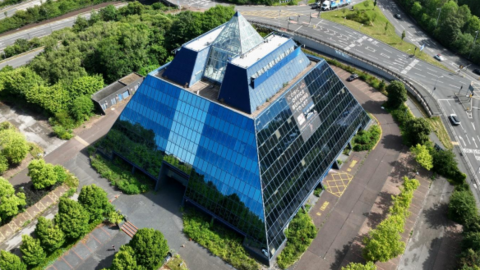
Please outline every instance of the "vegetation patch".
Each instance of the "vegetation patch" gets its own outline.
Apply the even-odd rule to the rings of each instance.
[[[188,268],[184,261],[182,259],[179,254],[175,254],[171,260],[167,262],[166,266],[171,270],[188,270]]]
[[[368,0],[364,2],[353,6],[353,10],[345,9],[322,13],[321,18],[341,24],[356,30],[381,41],[397,49],[406,53],[412,54],[415,52],[415,57],[441,68],[448,70],[447,68],[424,52],[419,51],[419,47],[415,51],[416,45],[403,41],[402,37],[396,34],[394,26],[389,21],[383,14],[379,7],[375,6],[373,1]]]
[[[380,126],[378,125],[373,125],[367,130],[362,130],[357,133],[358,134],[353,137],[354,149],[356,151],[369,151],[373,149],[379,140],[381,136],[382,131]]]
[[[365,260],[375,262],[379,261],[384,262],[396,257],[404,252],[405,247],[405,243],[401,241],[401,235],[404,231],[404,226],[406,219],[410,213],[408,210],[413,198],[413,194],[420,184],[417,179],[410,179],[404,177],[403,187],[401,189],[401,193],[396,196],[392,196],[393,204],[389,211],[389,216],[384,220],[374,229],[370,231],[368,236],[363,239],[364,248],[362,253]]]
[[[213,254],[221,258],[235,268],[241,270],[255,270],[260,269],[259,264],[253,259],[249,257],[242,245],[242,239],[237,234],[221,225],[213,224],[213,219],[209,220],[205,215],[192,211],[186,211],[183,216],[184,229],[183,230],[186,235],[193,240],[208,249]]]
[[[117,158],[114,162],[106,160],[98,154],[90,156],[91,164],[102,177],[108,179],[112,186],[116,186],[122,191],[127,194],[138,194],[147,192],[148,190],[152,189],[152,181],[146,176],[142,174],[138,173],[131,174],[132,169],[131,165],[126,165],[124,162]]]
[[[280,268],[285,269],[300,259],[300,258],[310,245],[313,240],[317,234],[317,230],[313,222],[308,213],[302,210],[300,210],[292,220],[286,232],[287,240],[286,246],[279,255],[277,259],[277,262]]]

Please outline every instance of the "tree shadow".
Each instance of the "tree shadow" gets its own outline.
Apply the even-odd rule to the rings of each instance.
[[[397,151],[402,151],[404,146],[403,147],[402,139],[400,135],[390,134],[388,134],[383,136],[380,142],[386,150],[387,149]]]
[[[423,209],[423,215],[425,216],[426,220],[430,226],[430,228],[437,229],[448,225],[449,221],[447,217],[448,209],[448,204],[446,203],[438,203],[433,206],[427,209]]]
[[[339,249],[335,250],[335,261],[331,264],[330,269],[340,269],[343,261],[349,250],[352,243],[352,241],[351,241],[344,245],[343,245],[342,249]]]
[[[112,264],[114,258],[115,252],[112,252],[111,254],[99,261],[95,268],[94,268],[95,270],[108,269]]]
[[[380,192],[377,198],[380,198],[379,201],[376,201],[375,204],[381,211],[382,212],[369,212],[367,215],[367,223],[369,227],[374,228],[382,221],[385,219],[388,214],[389,207],[392,205],[392,196],[393,194],[386,192]]]
[[[382,107],[385,102],[386,101],[377,101],[369,100],[361,104],[364,109],[368,112],[374,114],[388,114],[388,112],[384,109],[382,109]],[[378,91],[375,90],[370,90],[373,93]]]

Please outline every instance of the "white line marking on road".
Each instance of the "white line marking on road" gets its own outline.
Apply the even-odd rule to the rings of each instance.
[[[400,24],[399,24],[401,28],[405,30],[405,28]]]
[[[379,59],[374,56],[368,54],[368,55],[370,58],[378,60]]]
[[[472,124],[474,130],[476,130],[475,127],[474,123],[472,121],[471,125]]]
[[[429,74],[436,77],[438,76],[435,74],[433,74],[429,72],[426,72]]]
[[[449,84],[451,86],[456,88],[460,88],[459,87],[455,85]]]
[[[380,55],[386,58],[390,59],[390,56],[387,55],[383,53],[380,54]]]
[[[405,68],[405,69],[400,72],[403,74],[405,74],[417,64],[420,61],[416,59],[414,60],[406,67]]]
[[[427,70],[429,70],[433,72],[438,72],[432,69],[428,68],[427,68]]]
[[[438,101],[447,101],[452,100],[452,101],[456,99],[438,99]]]
[[[465,153],[470,154],[480,155],[480,150],[478,149],[467,149],[465,148],[463,149]]]
[[[425,76],[417,73],[413,73],[418,76],[426,78],[425,77]]]
[[[392,53],[392,52],[384,48],[381,48],[384,50],[388,52],[388,53]]]
[[[376,50],[372,48],[367,46],[365,49],[371,51],[371,52],[375,52]]]
[[[466,146],[465,142],[461,136],[458,136],[461,142],[463,142],[464,146],[465,147],[466,147]],[[480,150],[479,153],[480,155]],[[465,149],[465,150],[466,150],[467,149]]]
[[[472,137],[472,139],[476,147],[477,149],[478,147],[478,146],[475,141],[474,137]]]

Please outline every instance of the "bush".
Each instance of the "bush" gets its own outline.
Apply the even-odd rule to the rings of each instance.
[[[169,249],[167,241],[161,232],[150,228],[142,228],[144,229],[139,229],[132,239],[129,243],[129,246],[133,249],[137,263],[137,264],[142,266],[146,269],[158,269],[162,265],[163,261],[166,256]]]
[[[32,160],[28,167],[28,176],[31,177],[31,180],[35,189],[42,189],[54,185],[57,181],[57,175],[52,164],[47,163],[42,159],[38,160]]]
[[[67,179],[68,175],[66,171],[63,167],[59,165],[55,165],[53,168],[54,171],[57,179],[58,184],[59,183],[63,183]]]
[[[0,153],[0,175],[4,173],[2,172],[5,172],[9,167],[8,161],[6,157]]]
[[[102,177],[108,179],[113,186],[117,186],[120,190],[127,194],[138,194],[142,193],[147,192],[149,188],[148,185],[141,183],[149,181],[146,177],[141,178],[137,180],[138,174],[132,175],[131,170],[124,169],[120,166],[115,165],[115,164],[104,159],[99,155],[91,156],[91,164]]]
[[[65,240],[65,235],[63,231],[59,227],[59,226],[54,224],[52,220],[47,219],[42,216],[38,218],[38,222],[35,229],[35,234],[39,239],[43,248],[48,252],[52,252],[59,248],[64,244]]]
[[[5,270],[26,270],[27,266],[21,261],[20,257],[12,253],[8,252],[4,250],[0,250],[0,269]]]
[[[55,224],[58,224],[64,233],[66,237],[72,240],[77,239],[83,236],[87,233],[89,228],[88,224],[90,217],[89,213],[85,210],[81,204],[77,202],[67,198],[60,198],[60,201],[58,205],[58,213],[55,217]]]
[[[26,204],[26,197],[24,193],[19,192],[15,194],[15,190],[10,182],[2,177],[0,177],[0,224],[2,225],[6,223],[20,212]]]
[[[113,211],[113,207],[110,203],[108,199],[107,194],[103,189],[99,187],[94,184],[91,185],[83,186],[78,198],[78,202],[90,213],[90,221],[98,219],[103,220],[109,213]]]
[[[199,213],[193,211],[184,213],[183,218],[184,227],[183,230],[187,236],[206,248],[215,255],[218,256],[235,268],[241,270],[259,270],[259,265],[253,259],[248,256],[242,244],[242,239],[232,231],[220,225],[217,225],[210,223],[207,217]]]
[[[368,151],[372,150],[380,138],[381,132],[381,128],[377,125],[372,125],[368,130],[368,131],[363,130],[358,132],[358,134],[354,137],[353,141],[354,145],[354,150],[357,151]]]
[[[20,251],[22,252],[22,258],[25,263],[30,266],[35,266],[41,263],[46,258],[46,254],[40,244],[40,240],[39,239],[35,239],[28,235],[22,235],[22,243],[20,247]]]
[[[28,143],[29,147],[29,151],[33,158],[38,159],[42,158],[44,153],[44,150],[40,146],[35,143],[31,142]]]
[[[66,140],[68,140],[74,137],[72,130],[68,129],[68,130],[63,127],[64,126],[58,125],[53,126],[53,128],[54,133],[61,139]]]
[[[348,266],[342,267],[342,270],[375,270],[377,269],[376,265],[372,262],[370,262],[372,261],[368,262],[364,265],[360,263],[356,263],[352,262],[347,265]]]
[[[18,164],[25,158],[29,151],[29,147],[24,135],[15,130],[16,129],[9,129],[5,129],[0,131],[0,144],[1,154],[8,159],[10,163],[14,164]]]
[[[287,240],[286,246],[279,255],[277,259],[277,262],[280,268],[285,269],[297,261],[310,245],[313,240],[317,235],[317,231],[315,226],[309,215],[302,210],[300,210],[292,220],[286,232]]]
[[[370,24],[372,20],[371,15],[367,12],[362,12],[358,10],[354,13],[351,13],[346,15],[346,17],[348,20],[352,20],[362,24],[366,24],[368,25]]]
[[[478,220],[478,213],[475,200],[470,190],[466,190],[462,191],[455,190],[451,195],[448,210],[448,217],[452,220],[460,224],[465,225],[473,223]]]
[[[387,103],[388,107],[392,109],[396,109],[405,102],[407,101],[407,91],[405,88],[404,84],[399,81],[392,81],[390,85],[386,88],[386,90],[388,94],[388,98]]]

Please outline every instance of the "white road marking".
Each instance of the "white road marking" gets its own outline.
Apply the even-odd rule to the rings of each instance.
[[[474,130],[476,130],[475,127],[474,123],[472,121],[471,125],[472,124]]]
[[[419,63],[419,60],[416,59],[414,60],[406,67],[405,68],[405,69],[400,72],[403,74],[405,74],[418,63]]]
[[[425,77],[425,76],[417,73],[413,73],[418,76],[426,78]]]
[[[455,85],[449,84],[451,86],[456,88],[460,88],[459,87]]]
[[[480,155],[480,150],[478,149],[464,149],[466,148],[463,149],[465,153],[470,154]]]
[[[375,57],[376,56],[368,55],[369,57],[377,60],[379,59]]]
[[[429,74],[436,77],[438,76],[435,74],[433,74],[429,72],[426,72]]]
[[[375,52],[376,50],[372,48],[367,46],[365,49],[371,51],[371,52]]]
[[[461,136],[458,136],[461,142],[463,142],[464,146],[465,147],[466,147],[466,146],[465,142]],[[480,155],[480,151],[479,149],[479,153]],[[465,149],[465,150],[466,150],[467,149]]]
[[[472,136],[472,139],[476,147],[477,149],[478,147],[478,145],[476,143],[474,138]]]
[[[390,53],[392,53],[392,52],[384,48],[381,48],[384,50]]]
[[[390,56],[387,55],[383,53],[380,54],[380,55],[386,58],[390,59]]]
[[[437,72],[438,71],[428,68],[426,69],[429,70],[433,72]]]

